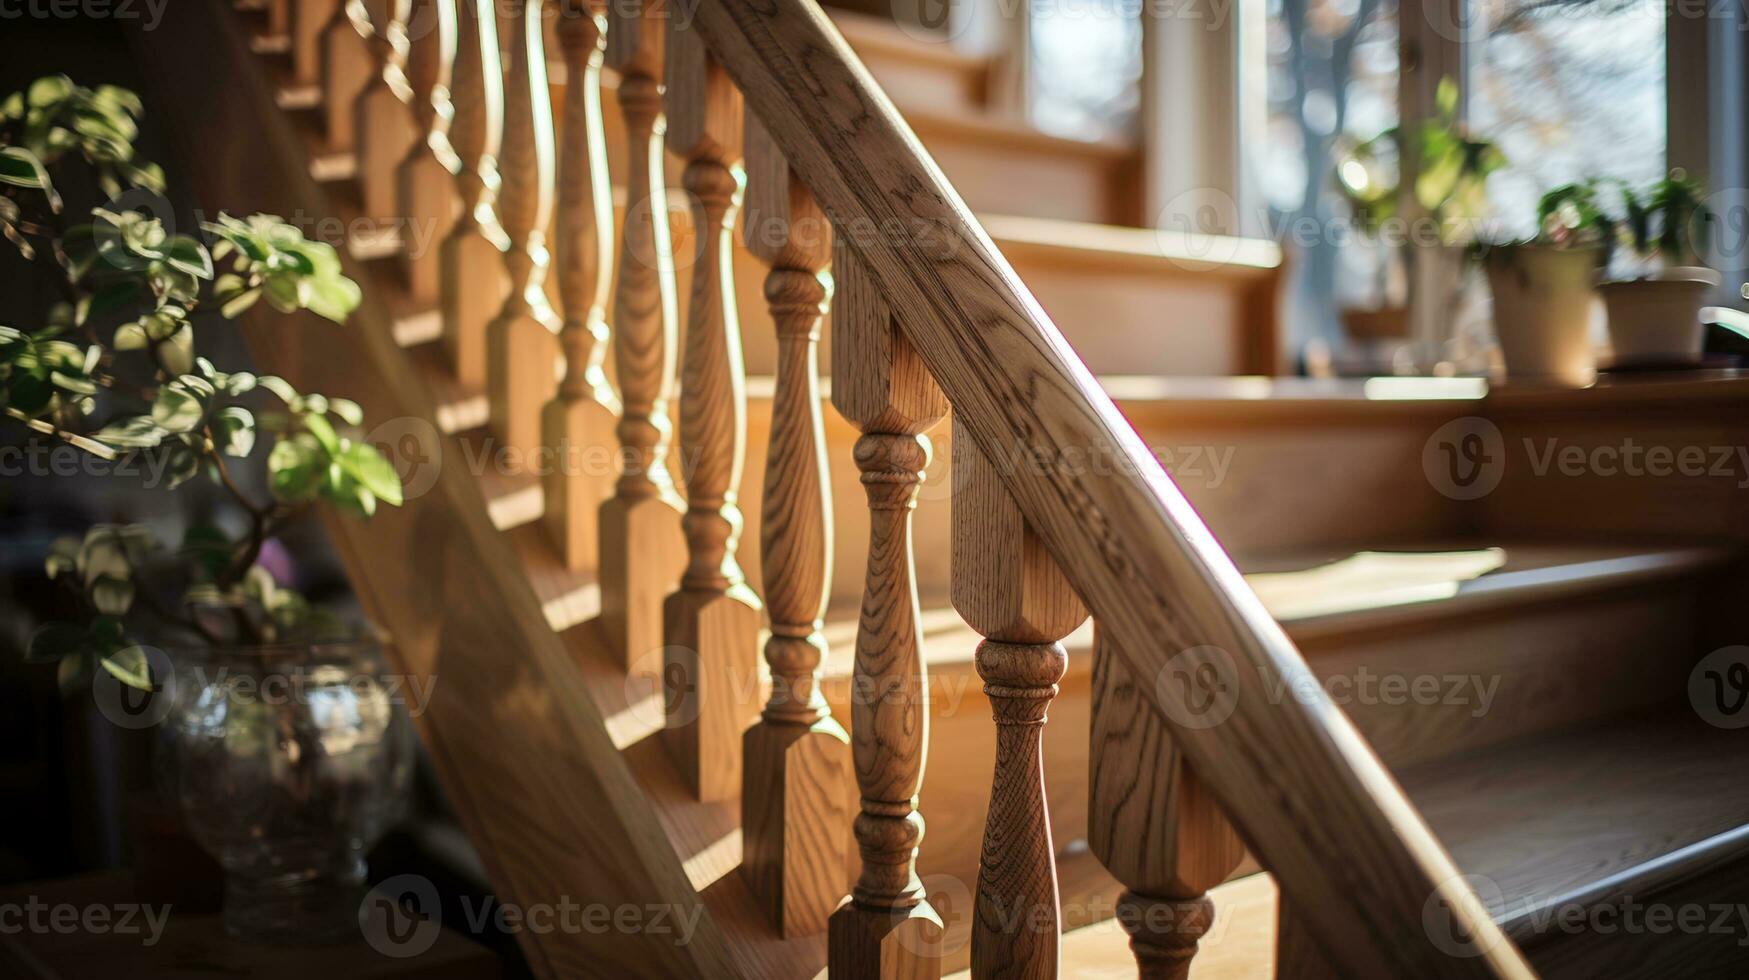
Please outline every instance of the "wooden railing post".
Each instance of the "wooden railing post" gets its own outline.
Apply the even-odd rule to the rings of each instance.
[[[671,430],[667,407],[673,393],[677,345],[677,312],[665,188],[661,93],[665,40],[665,15],[662,0],[615,0],[610,5],[606,60],[619,74],[618,103],[627,129],[626,202],[612,313],[613,349],[622,407],[617,432],[620,445],[620,474],[613,497],[601,507],[599,576],[602,590],[601,633],[611,652],[627,670],[654,676],[662,671],[656,656],[663,643],[663,603],[686,559],[679,519],[683,508],[669,474],[667,459]]]
[[[855,250],[838,238],[833,263],[839,290],[833,319],[832,400],[837,410],[861,432],[854,451],[871,514],[868,559],[852,680],[851,724],[853,755],[861,801],[853,826],[862,864],[850,898],[833,913],[829,927],[829,972],[835,978],[939,978],[943,924],[928,902],[914,863],[925,826],[916,808],[927,753],[929,700],[911,545],[911,517],[931,449],[924,433],[947,414],[948,403],[898,326],[881,290]]]
[[[1089,845],[1094,854],[1126,888],[1117,909],[1144,980],[1185,980],[1200,940],[1214,922],[1214,907],[1206,892],[1230,876],[1244,857],[1244,846],[1170,734],[1165,719],[1146,702],[1137,685],[1153,681],[1138,679],[1111,647],[1111,638],[1096,628],[1093,665],[1089,795]]]
[[[441,256],[437,244],[452,231],[457,217],[456,178],[462,164],[448,137],[455,110],[451,98],[452,73],[457,52],[457,0],[414,0],[408,18],[407,77],[413,93],[412,105],[418,137],[397,169],[397,184],[402,222],[403,262],[409,295],[420,308],[435,306],[440,300]],[[417,227],[420,222],[430,222],[429,230]]]
[[[558,167],[557,261],[559,289],[564,315],[560,338],[567,369],[556,398],[545,406],[542,417],[542,445],[551,455],[543,472],[545,516],[565,565],[576,570],[594,564],[600,550],[597,532],[600,510],[613,485],[613,468],[604,452],[612,447],[619,406],[602,368],[608,334],[604,309],[610,281],[613,214],[600,96],[600,84],[606,25],[599,0],[563,0],[557,32],[568,74]]]
[[[750,888],[784,937],[822,932],[844,891],[849,845],[843,828],[851,818],[849,737],[833,717],[819,687],[818,670],[827,652],[821,629],[830,589],[833,545],[829,480],[819,394],[817,352],[821,321],[831,296],[831,236],[828,222],[751,111],[745,117],[747,188],[743,236],[749,250],[770,266],[764,290],[778,338],[778,357],[761,516],[763,592],[772,628],[764,652],[772,679],[771,694],[758,723],[747,731],[743,744],[745,778],[742,793],[743,867]]]
[[[503,183],[498,198],[498,215],[511,244],[502,259],[510,284],[500,311],[487,328],[487,391],[492,427],[504,446],[506,462],[530,467],[540,446],[541,409],[555,394],[562,353],[556,336],[561,326],[543,288],[551,260],[546,241],[554,204],[555,156],[553,121],[547,80],[542,8],[545,0],[511,0],[515,32],[509,39],[510,65],[506,74],[504,138],[499,161]]]
[[[998,729],[993,781],[982,846],[971,943],[971,973],[978,978],[1054,978],[1058,974],[1060,911],[1043,771],[1042,736],[1048,708],[1068,664],[1062,640],[1086,619],[1087,612],[1062,572],[1023,520],[995,465],[956,420],[953,439],[952,597],[959,614],[985,639],[976,650],[976,665]]]
[[[322,38],[325,27],[331,22],[339,5],[339,0],[299,0],[291,7],[289,31],[291,39],[292,83],[301,86],[320,84],[322,80]]]
[[[744,463],[746,416],[744,381],[730,237],[745,181],[741,167],[741,98],[724,71],[705,50],[701,37],[671,16],[668,23],[664,100],[669,126],[669,149],[687,161],[682,180],[690,202],[698,249],[687,312],[679,424],[682,470],[688,506],[683,522],[689,564],[664,606],[665,676],[680,689],[670,692],[666,734],[676,761],[699,800],[731,799],[742,789],[741,736],[757,712],[754,683],[761,604],[747,584],[735,554],[743,522],[736,501]]]
[[[332,152],[350,152],[355,150],[357,133],[355,123],[358,98],[371,80],[373,64],[372,40],[374,32],[369,9],[363,0],[342,0],[322,31],[321,44],[322,81],[326,148]]]
[[[397,170],[412,148],[418,144],[420,135],[412,106],[414,94],[405,71],[409,42],[405,31],[411,0],[378,0],[374,6],[371,48],[374,59],[372,77],[357,101],[354,120],[357,133],[353,142],[357,157],[357,172],[364,216],[383,222],[395,216],[398,204]]]
[[[497,162],[503,127],[503,79],[497,29],[496,0],[458,0],[458,43],[453,78],[454,117],[449,130],[450,142],[457,155],[458,220],[440,247],[440,300],[444,344],[457,380],[468,386],[483,386],[486,373],[486,326],[502,304],[509,288],[502,256],[510,246],[494,210],[500,183]]]

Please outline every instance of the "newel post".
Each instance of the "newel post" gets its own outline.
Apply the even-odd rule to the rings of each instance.
[[[877,282],[852,247],[838,240],[833,265],[839,289],[833,321],[832,400],[839,412],[862,432],[854,451],[870,510],[870,540],[852,683],[852,748],[861,808],[853,826],[862,866],[849,898],[832,915],[829,927],[829,971],[834,978],[939,978],[943,928],[915,870],[916,851],[925,831],[917,806],[928,744],[928,691],[911,543],[911,518],[931,450],[925,432],[947,414],[948,402],[900,330]]]
[[[680,689],[669,691],[667,740],[677,763],[699,800],[731,799],[742,789],[741,736],[757,713],[756,658],[761,605],[746,581],[735,554],[743,521],[736,502],[745,456],[746,410],[740,335],[735,303],[731,234],[744,183],[741,159],[742,100],[730,79],[705,48],[701,36],[678,18],[668,19],[664,102],[669,123],[668,148],[687,161],[682,180],[691,204],[697,248],[688,307],[680,408],[680,456],[688,506],[683,522],[689,558],[678,589],[664,605],[665,675]]]
[[[440,293],[444,345],[457,380],[469,387],[484,386],[486,371],[486,326],[499,309],[509,288],[502,255],[511,247],[494,209],[500,183],[497,161],[503,130],[503,78],[497,30],[496,0],[459,0],[457,56],[453,68],[453,114],[448,137],[457,157],[458,218],[439,249]]]
[[[405,29],[411,8],[410,0],[384,0],[375,6],[371,44],[374,60],[372,77],[357,101],[354,117],[357,172],[364,216],[383,222],[395,217],[398,204],[397,169],[420,138],[413,113],[414,92],[405,71],[410,43]]]
[[[441,264],[438,243],[454,229],[457,216],[456,176],[462,168],[460,159],[449,138],[454,111],[451,91],[458,42],[456,0],[414,0],[407,21],[409,43],[406,74],[413,94],[412,106],[418,137],[397,167],[396,179],[403,238],[403,267],[410,297],[421,309],[439,304]]]
[[[597,531],[601,506],[612,488],[614,472],[610,457],[619,406],[602,367],[609,338],[604,309],[610,281],[613,215],[600,96],[606,22],[596,2],[563,0],[557,34],[568,70],[558,166],[557,276],[564,317],[560,339],[566,370],[556,397],[542,409],[541,443],[550,456],[543,461],[545,518],[565,565],[576,570],[594,564],[599,550]]]
[[[971,943],[971,965],[974,978],[1055,978],[1059,967],[1060,909],[1043,771],[1042,736],[1048,709],[1068,664],[1062,640],[1086,619],[1087,612],[1058,566],[1026,524],[990,456],[983,452],[956,418],[953,441],[952,598],[958,613],[984,638],[976,650],[976,665],[997,726],[996,760],[981,852]]]
[[[549,304],[544,286],[551,259],[546,240],[554,206],[555,154],[553,123],[547,78],[542,10],[545,0],[511,0],[514,30],[509,40],[510,64],[505,77],[505,119],[500,164],[502,183],[498,200],[498,215],[511,244],[502,259],[510,284],[502,308],[486,329],[486,385],[492,426],[507,452],[506,459],[529,470],[540,445],[540,411],[556,392],[561,353],[557,338],[561,323]]]
[[[599,576],[602,589],[601,634],[610,651],[627,670],[653,676],[661,672],[659,654],[663,641],[663,602],[685,563],[685,549],[680,526],[682,506],[671,478],[667,459],[671,433],[668,406],[673,394],[677,346],[677,310],[663,167],[663,135],[666,129],[661,100],[666,15],[661,0],[616,0],[608,5],[607,64],[619,73],[618,105],[625,122],[628,147],[624,176],[626,202],[612,311],[613,351],[622,407],[617,429],[620,471],[614,494],[601,508]]]
[[[749,250],[769,266],[764,290],[778,338],[778,359],[761,516],[763,591],[772,629],[763,651],[772,676],[771,694],[758,723],[747,731],[743,744],[745,776],[742,794],[743,867],[751,889],[783,936],[820,933],[845,890],[849,839],[844,830],[851,818],[849,737],[832,715],[819,687],[818,670],[828,651],[821,630],[829,593],[833,548],[830,490],[818,381],[817,352],[821,323],[831,297],[831,233],[825,217],[751,110],[745,116],[747,188],[743,236]]]
[[[1206,892],[1229,877],[1244,857],[1243,844],[1172,738],[1163,718],[1145,703],[1139,685],[1156,681],[1136,677],[1111,646],[1111,638],[1096,628],[1093,661],[1089,797],[1089,842],[1092,852],[1126,888],[1117,908],[1143,980],[1186,980],[1200,939],[1214,923],[1214,907]]]

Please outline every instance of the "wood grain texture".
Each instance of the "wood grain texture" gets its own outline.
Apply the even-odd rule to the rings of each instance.
[[[441,301],[441,251],[432,244],[420,248],[406,243],[406,231],[416,223],[429,223],[429,233],[417,228],[417,242],[439,243],[453,231],[459,210],[456,180],[462,165],[449,137],[454,112],[452,86],[457,50],[457,0],[413,0],[408,12],[406,75],[412,94],[412,110],[418,137],[397,167],[396,180],[404,246],[401,259],[410,298],[420,307],[436,307]]]
[[[1272,705],[1263,692],[1306,672],[1304,661],[1245,586],[1228,558],[1045,316],[817,7],[806,0],[723,0],[698,6],[694,22],[837,227],[909,229],[930,236],[877,236],[861,249],[905,331],[980,446],[1025,451],[1045,466],[1004,473],[1004,481],[1023,514],[1114,640],[1152,710],[1183,710],[1182,696],[1152,681],[1178,651],[1208,645],[1227,651],[1241,698],[1228,723],[1199,731],[1174,723],[1184,751],[1258,857],[1313,920],[1332,957],[1356,975],[1529,976],[1529,969],[1507,941],[1477,959],[1457,962],[1430,945],[1418,913],[1430,894],[1464,890],[1448,857],[1346,718],[1328,699]],[[1111,462],[1118,472],[1082,464],[1089,458]],[[1335,867],[1323,857],[1332,852],[1352,857]],[[1464,922],[1486,936],[1492,922]]]
[[[406,28],[412,0],[386,0],[375,7],[370,44],[373,62],[370,81],[358,97],[353,119],[357,132],[352,144],[357,156],[357,178],[364,216],[380,224],[393,224],[399,212],[398,168],[421,138],[413,106],[415,94],[406,72],[409,43]]]
[[[511,59],[505,78],[505,115],[504,138],[499,161],[502,183],[497,202],[499,218],[511,244],[503,260],[510,287],[501,309],[486,329],[486,384],[492,427],[506,450],[526,469],[540,447],[541,408],[554,396],[563,359],[557,339],[560,323],[547,298],[545,284],[551,258],[546,241],[554,207],[555,139],[546,68],[543,9],[546,0],[512,0],[514,34],[507,39]]]
[[[849,901],[833,914],[829,943],[834,971],[849,977],[940,976],[940,945],[921,941],[940,934],[940,921],[929,905],[915,867],[915,854],[925,828],[916,809],[928,745],[929,696],[912,559],[911,516],[931,446],[921,433],[945,415],[946,403],[926,372],[910,369],[917,363],[858,252],[838,238],[832,264],[838,274],[840,302],[834,320],[834,405],[863,432],[853,451],[871,510],[867,567],[856,644],[851,716],[852,746],[862,810],[854,825],[862,866]],[[859,348],[880,355],[858,357]]]
[[[374,32],[367,7],[362,0],[346,0],[339,4],[322,32],[322,78],[326,148],[337,153],[356,149],[355,113],[358,97],[370,82],[373,64],[371,41]]]
[[[299,0],[292,5],[289,31],[291,36],[291,78],[293,83],[300,86],[319,85],[322,80],[322,42],[323,30],[330,22],[340,4],[339,0]]]
[[[956,416],[953,466],[952,591],[955,608],[984,639],[977,647],[976,664],[997,728],[993,779],[982,844],[971,943],[973,977],[1055,978],[1059,967],[1060,911],[1051,831],[1045,795],[1042,737],[1049,707],[1067,668],[1067,654],[1061,641],[1086,619],[1086,611],[1062,574],[1031,533],[1003,485],[995,465],[964,433]]]
[[[1092,718],[1089,757],[1088,843],[1094,854],[1126,888],[1117,908],[1142,977],[1161,980],[1182,980],[1189,975],[1200,941],[1218,914],[1207,892],[1231,876],[1245,856],[1245,847],[1177,745],[1164,719],[1146,705],[1135,681],[1110,648],[1111,637],[1096,627],[1093,655]]]
[[[567,70],[558,166],[557,277],[564,318],[559,337],[566,371],[555,398],[542,409],[542,447],[552,456],[543,472],[545,518],[565,565],[574,569],[593,568],[601,550],[598,532],[601,507],[611,493],[616,473],[601,450],[613,448],[619,404],[603,370],[608,338],[605,310],[612,270],[613,212],[600,94],[606,22],[600,4],[568,0],[561,7],[557,32]]]
[[[616,96],[627,134],[628,153],[622,178],[629,204],[622,224],[612,318],[613,349],[622,410],[617,430],[622,465],[613,498],[603,505],[600,524],[603,595],[602,630],[608,644],[629,671],[643,663],[645,673],[661,673],[660,659],[648,656],[663,646],[663,602],[687,560],[680,522],[683,506],[670,479],[667,460],[671,431],[668,406],[673,394],[677,348],[677,309],[663,167],[666,123],[662,113],[660,79],[663,72],[665,5],[657,0],[609,3],[606,60],[621,75]]]
[[[786,165],[751,114],[745,120],[748,180],[744,235],[758,227],[773,246],[752,248],[770,265],[765,292],[781,353],[771,412],[761,516],[761,555],[770,632],[764,651],[771,678],[771,696],[746,740],[743,827],[750,890],[761,897],[774,923],[787,935],[821,932],[845,891],[849,840],[851,763],[848,737],[834,719],[820,689],[817,675],[828,650],[821,629],[830,587],[833,545],[830,493],[817,367],[821,320],[830,298],[830,239],[824,219],[801,186],[789,179]],[[782,787],[776,805],[761,799],[769,787]]]
[[[710,60],[699,37],[678,16],[667,19],[664,102],[669,127],[667,148],[687,161],[683,176],[698,246],[688,304],[680,402],[679,444],[687,507],[683,522],[689,562],[665,608],[665,636],[670,666],[689,665],[688,682],[705,691],[748,687],[756,668],[760,604],[735,557],[743,521],[736,501],[745,460],[746,428],[745,383],[731,264],[731,234],[745,181],[740,162],[741,102],[727,75]],[[668,743],[701,800],[731,799],[741,791],[742,769],[739,756],[743,732],[758,711],[754,702],[701,697],[695,715],[672,700]]]
[[[501,181],[497,163],[503,132],[503,77],[494,0],[458,0],[458,52],[454,70],[454,115],[448,135],[460,163],[457,174],[459,218],[440,248],[443,341],[457,380],[465,386],[483,388],[486,377],[486,326],[503,305],[509,287],[502,256],[511,247],[494,209]]]

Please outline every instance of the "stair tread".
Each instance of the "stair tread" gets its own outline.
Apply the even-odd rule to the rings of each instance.
[[[1628,895],[1643,900],[1661,888],[1749,853],[1749,781],[1742,780],[1745,735],[1709,725],[1685,709],[1603,722],[1518,740],[1409,769],[1400,775],[1400,783],[1466,875],[1482,876],[1480,893],[1509,935],[1522,944],[1536,938],[1550,908],[1574,903],[1588,907]]]

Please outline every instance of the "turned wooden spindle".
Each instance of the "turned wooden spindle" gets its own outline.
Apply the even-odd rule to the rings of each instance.
[[[410,0],[376,0],[372,8],[373,31],[371,40],[374,73],[358,100],[354,115],[356,133],[357,173],[364,215],[381,223],[393,221],[399,209],[398,168],[421,137],[413,110],[414,91],[405,72],[409,45],[406,26],[411,7]]]
[[[924,433],[947,414],[947,401],[897,324],[880,287],[855,251],[840,239],[836,240],[833,267],[838,288],[832,327],[832,404],[861,434],[854,451],[871,512],[867,570],[855,653],[851,723],[853,755],[861,809],[853,824],[862,866],[849,900],[833,913],[829,927],[829,969],[833,978],[940,977],[942,926],[915,871],[915,856],[925,828],[916,808],[928,742],[928,692],[911,544],[911,518],[931,449]]]
[[[666,465],[671,433],[668,405],[673,393],[677,348],[677,309],[663,167],[665,122],[661,101],[666,12],[661,0],[616,0],[608,5],[607,64],[619,73],[618,104],[624,120],[628,146],[624,177],[626,201],[612,312],[613,352],[622,408],[616,432],[620,445],[620,472],[613,497],[603,505],[600,519],[602,612],[601,635],[615,657],[627,670],[654,677],[662,672],[663,604],[686,559],[680,519],[683,507]]]
[[[371,82],[375,65],[373,43],[375,33],[370,8],[364,0],[346,0],[338,5],[322,31],[321,44],[321,62],[326,150],[336,153],[354,152],[357,145],[356,111],[359,97]]]
[[[1088,839],[1091,851],[1126,888],[1117,910],[1144,980],[1185,980],[1200,940],[1214,922],[1214,907],[1206,892],[1230,876],[1244,857],[1243,844],[1172,738],[1164,719],[1145,700],[1137,685],[1155,681],[1138,678],[1110,646],[1111,639],[1096,627],[1093,657]]]
[[[470,387],[484,386],[486,371],[486,326],[503,304],[509,285],[502,257],[510,245],[494,209],[500,183],[497,162],[503,126],[503,80],[494,0],[457,0],[457,51],[452,77],[453,118],[449,128],[449,141],[457,156],[457,221],[439,249],[440,303],[445,348],[457,380]]]
[[[564,111],[558,167],[558,206],[555,257],[564,320],[559,338],[567,369],[556,398],[542,409],[542,444],[552,454],[543,478],[546,519],[566,565],[577,570],[594,565],[599,549],[597,530],[601,506],[613,487],[612,450],[619,406],[602,367],[608,335],[604,309],[610,281],[613,215],[600,96],[606,22],[600,9],[606,1],[564,0],[557,31],[567,70]]]
[[[954,605],[969,626],[985,637],[976,650],[976,665],[997,726],[996,761],[981,853],[971,943],[973,977],[1054,978],[1058,975],[1060,918],[1054,856],[1043,778],[1042,736],[1048,708],[1068,663],[1062,640],[1086,619],[1086,610],[1051,556],[1026,525],[997,468],[956,417],[953,436],[952,591]]]
[[[678,588],[664,604],[665,675],[679,690],[669,692],[667,739],[679,767],[700,800],[732,799],[741,789],[741,736],[758,711],[754,685],[761,604],[748,585],[735,554],[743,521],[736,500],[744,463],[746,415],[743,367],[734,289],[731,234],[745,179],[740,165],[742,109],[739,91],[706,50],[701,36],[677,18],[668,18],[664,92],[669,149],[687,161],[681,180],[690,200],[698,251],[687,310],[679,430],[687,508],[683,521],[689,559]]]
[[[764,290],[778,339],[778,357],[761,516],[763,594],[771,626],[764,653],[772,678],[770,699],[743,741],[745,779],[742,794],[743,868],[750,889],[783,936],[820,933],[845,891],[849,841],[843,829],[851,818],[849,739],[820,692],[818,672],[827,651],[821,628],[829,593],[833,545],[829,480],[819,396],[817,353],[821,322],[832,292],[830,229],[822,212],[753,113],[745,115],[747,189],[742,235],[749,250],[769,266]]]
[[[454,228],[457,215],[456,177],[462,164],[448,137],[454,113],[451,91],[453,69],[457,51],[457,23],[456,0],[413,0],[407,22],[409,45],[406,74],[413,93],[412,107],[416,130],[420,135],[397,168],[397,196],[402,217],[403,265],[410,297],[420,309],[436,305],[440,298],[441,255],[438,245]]]
[[[331,21],[340,5],[339,0],[299,0],[291,6],[289,27],[291,54],[291,81],[293,85],[304,86],[320,84],[322,80],[322,38],[324,29]]]
[[[509,40],[510,64],[506,74],[504,138],[499,161],[502,183],[497,203],[499,218],[511,242],[502,259],[511,287],[496,318],[487,326],[487,392],[492,426],[503,445],[505,464],[530,469],[540,446],[541,409],[555,393],[562,355],[557,336],[561,323],[547,300],[544,285],[551,259],[546,240],[554,203],[555,155],[553,122],[546,73],[542,7],[545,0],[513,0],[514,30]]]

